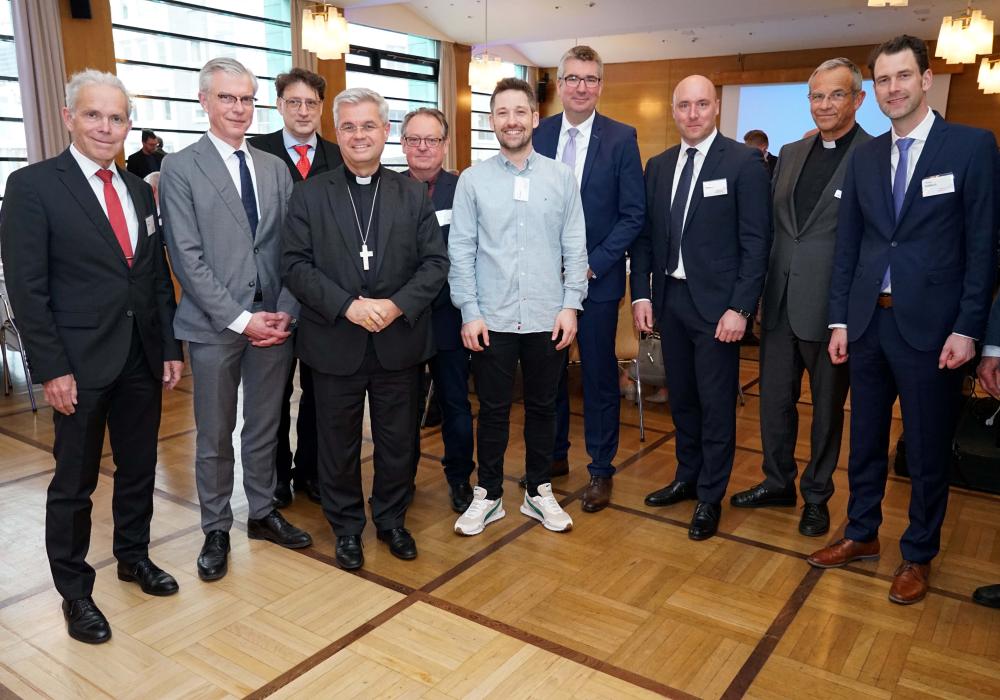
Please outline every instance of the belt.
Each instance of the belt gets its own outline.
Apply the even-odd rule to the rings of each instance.
[[[880,293],[877,300],[877,305],[880,307],[885,309],[892,308],[893,305],[892,296],[890,293]]]

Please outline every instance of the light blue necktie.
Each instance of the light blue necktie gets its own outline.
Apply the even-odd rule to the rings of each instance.
[[[575,139],[579,132],[578,128],[572,127],[567,132],[568,137],[563,152],[561,160],[575,171],[577,148]]]
[[[892,192],[895,218],[898,221],[905,197],[908,165],[908,152],[913,143],[914,138],[901,138],[896,141],[899,156],[892,187]],[[890,288],[891,281],[890,274],[890,267],[887,266],[883,279],[881,289],[883,291]]]

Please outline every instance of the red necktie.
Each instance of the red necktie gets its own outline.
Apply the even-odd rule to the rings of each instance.
[[[306,179],[310,170],[311,164],[307,156],[310,147],[307,143],[293,146],[293,149],[299,154],[299,158],[296,164],[296,167],[303,179]]]
[[[133,263],[133,250],[123,209],[117,192],[112,184],[112,170],[102,169],[95,174],[104,182],[104,196],[109,220],[112,228],[125,256],[128,266],[131,267]]]

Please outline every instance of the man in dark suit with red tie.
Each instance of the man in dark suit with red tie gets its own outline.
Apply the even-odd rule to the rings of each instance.
[[[173,388],[182,374],[182,351],[172,332],[175,304],[151,187],[113,164],[130,128],[131,104],[124,86],[114,75],[90,70],[74,75],[67,86],[63,118],[73,142],[61,155],[24,168],[10,175],[0,218],[0,241],[11,300],[35,380],[43,384],[45,395],[54,412],[56,467],[48,490],[46,510],[46,551],[71,638],[97,644],[111,639],[110,625],[91,597],[96,571],[85,561],[90,542],[92,494],[97,485],[106,426],[116,467],[113,483],[114,550],[119,580],[136,582],[147,595],[171,595],[179,589],[175,580],[150,561],[148,553],[162,387]]]
[[[322,76],[302,68],[294,68],[276,77],[277,109],[284,121],[284,127],[277,131],[248,139],[251,145],[282,159],[288,167],[294,184],[312,177],[330,171],[343,163],[339,146],[321,137],[318,132],[327,82]],[[317,449],[315,400],[311,369],[302,362],[298,362],[301,393],[296,424],[297,444],[293,460],[289,439],[290,423],[290,406],[296,363],[294,358],[285,387],[279,426],[276,463],[277,475],[274,500],[278,507],[288,506],[292,500],[294,491],[304,492],[313,502],[320,503],[320,496],[316,473]]]
[[[937,555],[948,496],[948,474],[962,375],[956,370],[975,356],[975,341],[983,338],[993,289],[996,221],[994,178],[995,138],[991,132],[950,123],[928,108],[927,97],[933,78],[924,41],[904,34],[877,47],[870,62],[879,107],[893,123],[890,131],[856,148],[844,180],[829,306],[831,360],[837,365],[850,359],[851,409],[848,522],[843,539],[810,555],[808,563],[821,568],[841,566],[856,560],[878,558],[881,505],[886,483],[892,406],[899,396],[907,442],[907,459],[911,480],[909,524],[900,541],[903,562],[896,570],[888,598],[898,604],[922,601],[929,587],[930,563]]]

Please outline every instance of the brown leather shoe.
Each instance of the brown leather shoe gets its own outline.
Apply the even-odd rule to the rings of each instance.
[[[843,566],[853,561],[878,559],[880,552],[880,545],[877,539],[867,542],[860,542],[844,538],[815,552],[807,558],[807,562],[811,565],[818,568],[833,568]]]
[[[586,512],[597,512],[605,508],[609,505],[611,495],[613,488],[613,482],[611,477],[602,477],[592,476],[590,482],[585,491],[582,498],[582,510]]]
[[[894,579],[888,596],[891,601],[898,604],[905,605],[917,603],[925,597],[929,587],[930,564],[919,564],[914,562],[904,561],[894,573]]]

